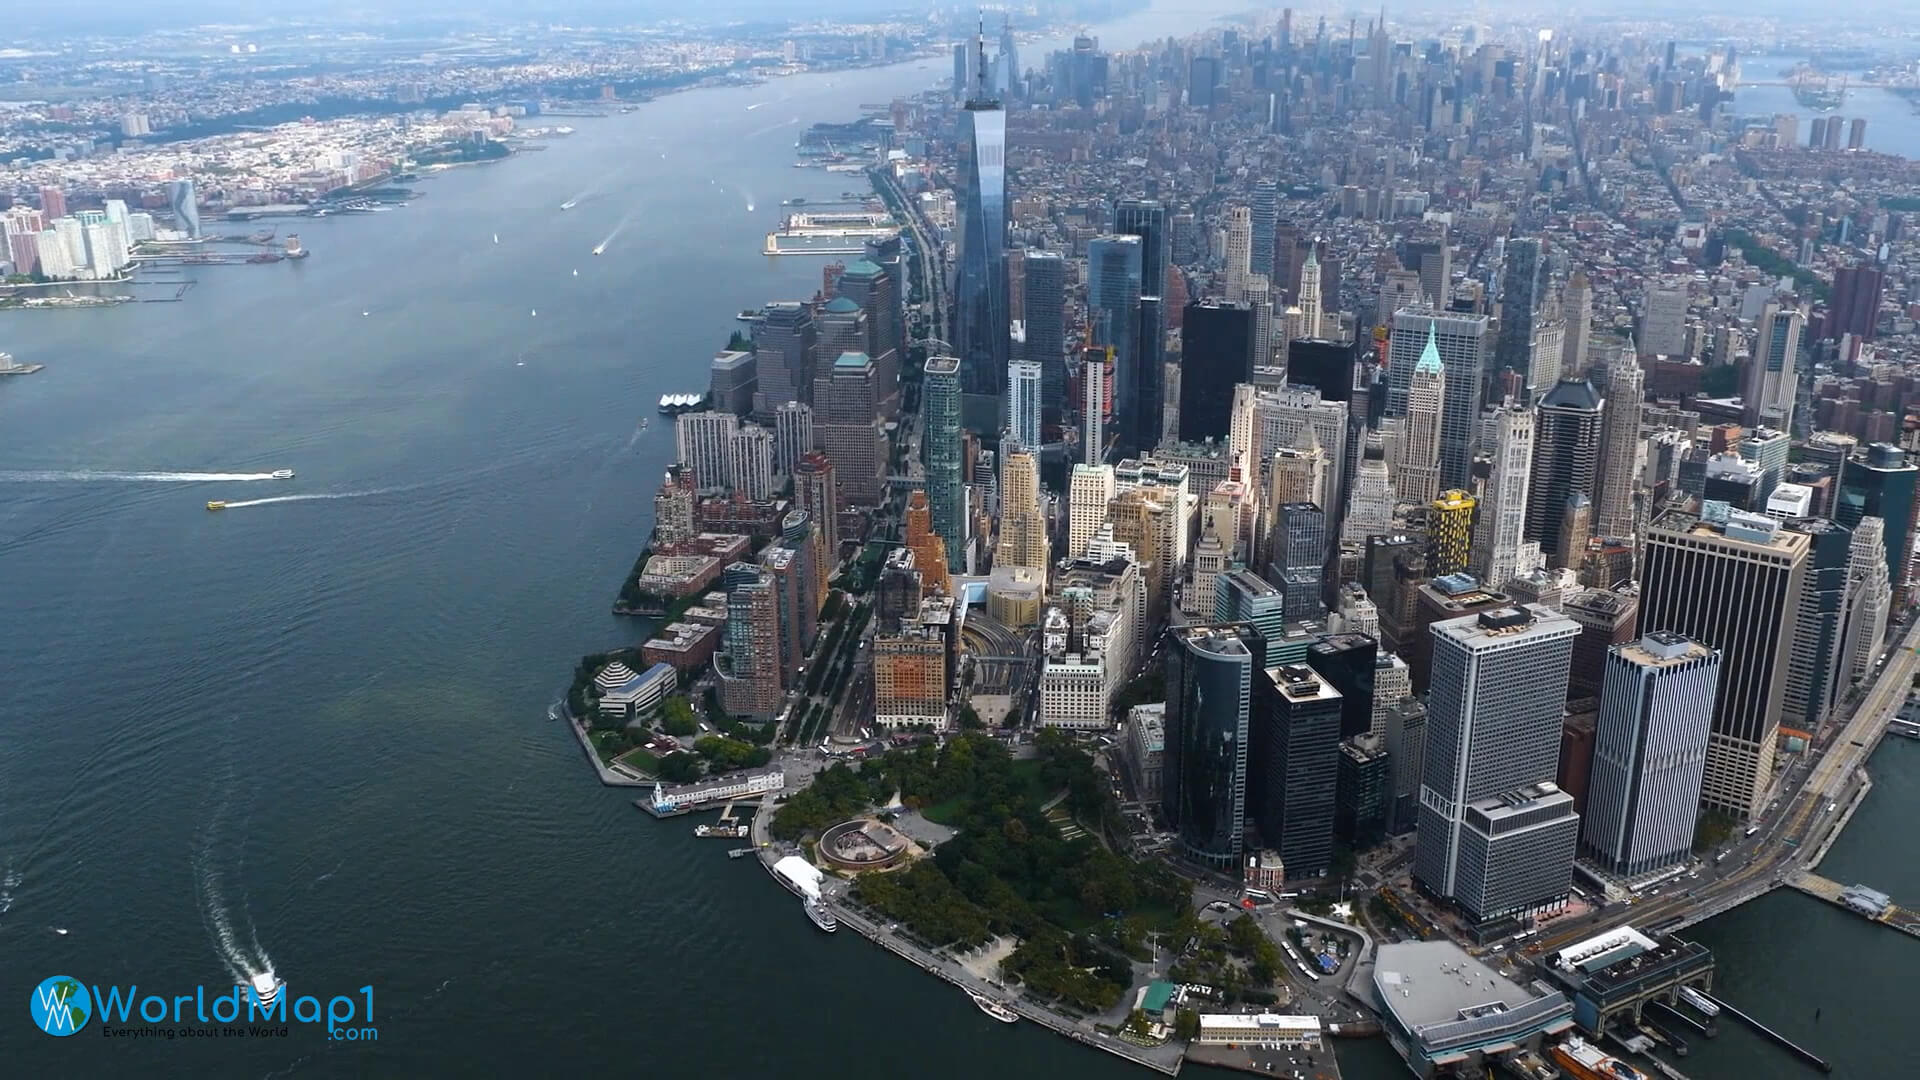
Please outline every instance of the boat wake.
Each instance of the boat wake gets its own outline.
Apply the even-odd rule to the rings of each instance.
[[[610,233],[597,245],[592,250],[593,255],[602,255],[626,227],[631,215],[622,217]]]
[[[174,472],[116,472],[77,470],[0,470],[0,482],[157,482],[187,483],[192,482],[236,482],[277,479],[273,472],[255,473]]]
[[[282,503],[345,499],[371,496],[387,493],[394,489],[383,488],[360,491],[325,493],[313,493],[268,497],[258,499],[226,502],[225,506],[226,510]]]
[[[14,890],[22,883],[22,876],[19,871],[15,869],[13,863],[9,860],[4,876],[0,876],[0,916],[5,915],[10,910],[14,903]]]
[[[794,117],[789,120],[775,123],[748,133],[746,137],[751,138],[762,136],[796,124],[800,122],[800,117]]]
[[[225,785],[228,795],[223,795],[206,827],[200,832],[190,859],[200,914],[218,957],[236,985],[249,985],[257,976],[273,974],[272,960],[261,945],[243,892],[239,905],[230,904],[227,892],[227,870],[238,876],[244,865],[244,847],[230,862],[222,856],[226,835],[225,823],[231,804],[230,792],[239,784],[235,775]]]

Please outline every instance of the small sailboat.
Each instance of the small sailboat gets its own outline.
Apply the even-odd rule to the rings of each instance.
[[[572,276],[577,277],[579,276],[579,272],[578,272],[577,268],[572,271]]]
[[[497,245],[499,243],[499,239],[497,233],[492,234],[492,240],[493,244]]]
[[[530,309],[530,317],[537,317],[537,309]]]

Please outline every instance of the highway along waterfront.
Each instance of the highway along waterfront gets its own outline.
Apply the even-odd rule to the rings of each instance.
[[[730,860],[684,820],[656,822],[592,779],[571,736],[544,718],[580,654],[636,640],[640,626],[605,612],[651,523],[650,496],[673,452],[671,424],[637,428],[661,394],[700,388],[741,307],[815,291],[821,260],[760,255],[783,198],[829,199],[857,180],[790,166],[797,127],[945,80],[951,65],[928,61],[667,96],[627,114],[588,121],[544,152],[433,178],[404,212],[301,223],[312,258],[274,273],[209,274],[180,302],[0,317],[7,350],[47,369],[0,387],[0,462],[23,477],[0,482],[0,968],[24,988],[52,975],[167,992],[228,981],[233,963],[267,960],[297,995],[377,991],[379,1041],[348,1047],[295,1038],[141,1041],[43,1038],[16,1012],[0,1041],[7,1075],[529,1077],[631,1068],[721,1078],[769,1075],[881,1080],[899,1075],[1101,1080],[1152,1074],[1027,1024],[999,1025],[954,988],[848,933],[820,935],[751,859]],[[1778,892],[1691,931],[1715,949],[1727,998],[1835,1063],[1837,1077],[1901,1076],[1915,1058],[1907,995],[1920,944],[1803,894]],[[1821,871],[1920,900],[1920,743],[1891,738],[1874,761],[1875,787]],[[1684,1063],[1693,1080],[1785,1076],[1800,1066],[1731,1024]],[[1196,29],[1232,4],[1171,4],[1096,30],[1108,49]],[[1340,1046],[1347,1078],[1401,1077],[1405,1066],[1381,1040]],[[85,479],[63,474],[264,473],[294,468],[290,481]],[[208,514],[205,503],[285,496],[307,497]]]

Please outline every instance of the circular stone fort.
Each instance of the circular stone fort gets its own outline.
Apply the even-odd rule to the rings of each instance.
[[[858,871],[884,869],[896,865],[905,857],[911,846],[910,839],[889,825],[872,819],[855,819],[830,827],[816,844],[816,855],[833,868],[846,871]]]

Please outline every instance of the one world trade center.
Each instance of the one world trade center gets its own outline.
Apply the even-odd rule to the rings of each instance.
[[[1007,221],[1005,170],[1006,120],[1000,101],[993,97],[985,77],[984,37],[979,38],[974,91],[960,113],[960,170],[957,206],[958,230],[954,287],[954,345],[962,362],[962,390],[968,397],[968,425],[977,429],[997,424],[1010,358],[1009,306],[1005,256]]]

